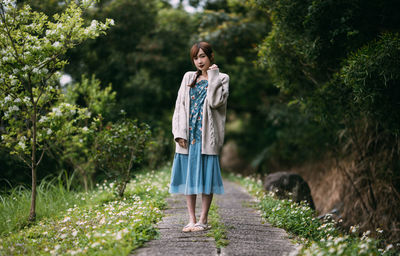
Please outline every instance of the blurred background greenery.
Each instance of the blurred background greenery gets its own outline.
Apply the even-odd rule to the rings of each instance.
[[[264,174],[284,170],[300,173],[310,185],[317,208],[321,213],[327,212],[340,201],[345,205],[341,210],[346,225],[361,223],[361,228],[374,230],[378,226],[388,231],[387,239],[399,242],[400,204],[400,40],[399,33],[400,28],[399,2],[394,0],[341,0],[337,1],[309,0],[202,0],[177,1],[173,6],[168,0],[102,0],[85,14],[87,20],[113,18],[116,24],[103,36],[85,43],[67,53],[69,63],[63,71],[73,79],[64,89],[88,82],[88,76],[104,90],[109,85],[116,94],[114,101],[107,103],[101,111],[105,121],[118,121],[122,109],[126,116],[148,124],[151,128],[152,141],[141,164],[155,168],[173,159],[174,149],[171,131],[171,118],[177,93],[183,74],[189,70],[194,70],[189,57],[190,46],[201,39],[212,44],[220,71],[230,75],[226,144],[236,145],[223,150],[222,160],[233,155],[238,160],[236,165],[226,165],[224,169],[245,174]],[[4,191],[19,184],[30,184],[30,173],[23,164],[12,158],[5,150],[0,149],[0,189]],[[63,169],[72,172],[73,168],[67,163],[51,157],[45,157],[38,175],[39,180],[49,175],[58,175]],[[28,3],[35,9],[50,15],[64,9],[58,0],[17,1]],[[89,107],[83,92],[76,92],[74,102],[84,107]],[[100,168],[92,176],[92,184],[107,176]],[[332,177],[340,183],[334,189]],[[334,193],[336,200],[329,200]],[[188,12],[190,6],[196,12]]]

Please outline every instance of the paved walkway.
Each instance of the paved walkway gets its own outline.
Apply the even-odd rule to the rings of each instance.
[[[214,238],[206,236],[207,231],[185,233],[181,231],[182,227],[186,225],[188,221],[188,216],[185,197],[182,195],[171,195],[167,200],[168,205],[163,219],[157,224],[160,231],[160,238],[148,242],[141,248],[134,251],[132,255],[138,255],[142,256],[153,255],[161,255],[165,256],[172,255],[238,255],[242,256],[247,255],[290,255],[295,255],[295,245],[287,238],[287,234],[284,230],[273,227],[269,224],[263,224],[262,219],[256,209],[250,207],[254,202],[252,197],[240,186],[230,181],[224,180],[225,195],[214,195],[214,199],[219,208],[218,211],[222,221],[226,226],[228,234],[229,245],[218,252],[216,248]],[[198,195],[196,205],[196,216],[199,218],[201,207],[201,196]]]

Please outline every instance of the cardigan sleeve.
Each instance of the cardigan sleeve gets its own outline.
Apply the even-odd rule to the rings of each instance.
[[[185,88],[187,81],[188,73],[185,73],[184,77],[183,77],[176,101],[175,105],[175,109],[173,114],[172,123],[172,131],[174,138],[175,142],[178,138],[182,138],[186,140],[187,140],[186,120],[185,105],[185,94],[184,96]]]
[[[209,82],[207,96],[208,101],[211,108],[217,108],[227,103],[227,99],[229,95],[229,76],[226,74],[220,77],[219,73],[219,69],[213,69],[207,71],[209,79],[208,78]]]

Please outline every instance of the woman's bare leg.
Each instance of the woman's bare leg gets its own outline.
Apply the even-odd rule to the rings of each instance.
[[[188,210],[190,219],[190,222],[196,223],[195,209],[196,205],[196,194],[192,195],[186,195],[187,205]]]
[[[211,194],[202,194],[202,211],[199,222],[205,224],[203,223],[207,223],[208,219],[208,214],[213,197],[213,196],[212,192]]]

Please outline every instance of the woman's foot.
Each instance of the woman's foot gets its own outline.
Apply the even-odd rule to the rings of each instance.
[[[207,223],[205,223],[197,222],[192,229],[192,231],[202,231],[207,230],[211,227],[210,226],[209,227]]]
[[[195,223],[191,222],[185,226],[182,230],[184,232],[191,232],[195,226]]]

